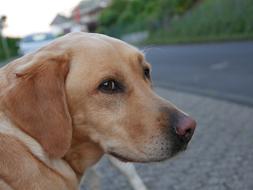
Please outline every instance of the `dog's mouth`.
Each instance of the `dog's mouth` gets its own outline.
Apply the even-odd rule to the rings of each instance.
[[[114,157],[123,162],[132,162],[139,163],[143,163],[146,161],[137,160],[130,158],[126,158],[128,157],[123,156],[120,154],[113,152],[109,152],[108,154],[112,155]]]
[[[150,158],[150,160],[140,160],[134,159],[124,156],[121,154],[114,152],[111,151],[107,153],[114,157],[123,162],[132,162],[139,163],[156,162],[163,161],[171,158],[183,152],[187,149],[187,144],[175,143],[172,149],[168,154],[169,155],[161,157],[155,158]]]
[[[123,162],[138,162],[138,161],[128,158],[125,157],[117,153],[113,152],[109,152],[109,154]]]

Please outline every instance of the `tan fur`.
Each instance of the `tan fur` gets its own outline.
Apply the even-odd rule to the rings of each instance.
[[[153,92],[150,79],[146,78],[143,72],[144,68],[150,68],[150,65],[146,62],[143,54],[135,48],[119,40],[102,35],[97,34],[73,33],[56,40],[52,43],[36,52],[18,59],[4,67],[0,71],[0,189],[10,188],[19,190],[40,189],[50,189],[54,190],[73,189],[78,188],[78,181],[87,168],[96,163],[104,153],[115,154],[129,161],[146,162],[163,160],[173,155],[173,144],[168,123],[172,122],[171,113],[183,113],[167,101],[159,97]],[[98,87],[102,81],[109,78],[120,81],[124,84],[125,88],[124,92],[110,95],[99,91]]]
[[[69,148],[71,143],[72,131],[71,119],[68,110],[66,102],[65,93],[64,81],[68,71],[68,64],[69,60],[63,56],[55,57],[48,57],[48,54],[41,53],[42,55],[37,55],[29,62],[27,67],[22,65],[18,67],[13,73],[16,77],[2,98],[3,103],[5,107],[5,113],[12,121],[14,123],[31,136],[38,140],[45,150],[53,157],[61,157],[66,153]],[[44,133],[44,131],[48,131],[48,133]]]

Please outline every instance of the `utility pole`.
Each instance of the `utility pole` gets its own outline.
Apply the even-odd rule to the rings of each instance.
[[[1,16],[0,21],[0,36],[3,49],[6,59],[9,59],[10,58],[10,54],[8,45],[7,40],[3,34],[3,30],[6,26],[6,22],[7,18],[6,16]]]

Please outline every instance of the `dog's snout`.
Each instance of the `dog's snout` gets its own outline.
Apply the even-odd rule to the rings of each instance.
[[[196,127],[196,121],[190,117],[186,116],[182,118],[181,118],[178,123],[175,127],[175,129],[176,133],[181,140],[187,143],[188,143],[193,135],[194,131]]]

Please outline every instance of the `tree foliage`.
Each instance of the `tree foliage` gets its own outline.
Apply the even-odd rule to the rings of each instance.
[[[6,41],[8,45],[9,53],[10,51],[10,56],[17,56],[18,52],[18,49],[17,44],[19,40],[20,39],[14,38],[7,38]],[[2,42],[2,38],[0,35],[0,60],[2,60],[6,59],[6,54],[5,56]]]
[[[145,30],[155,30],[158,28],[164,27],[169,24],[170,20],[176,15],[181,15],[193,6],[198,0],[144,0],[112,0],[111,5],[106,9],[102,13],[99,18],[100,24],[98,31],[114,36],[118,37],[123,34],[136,31]]]

